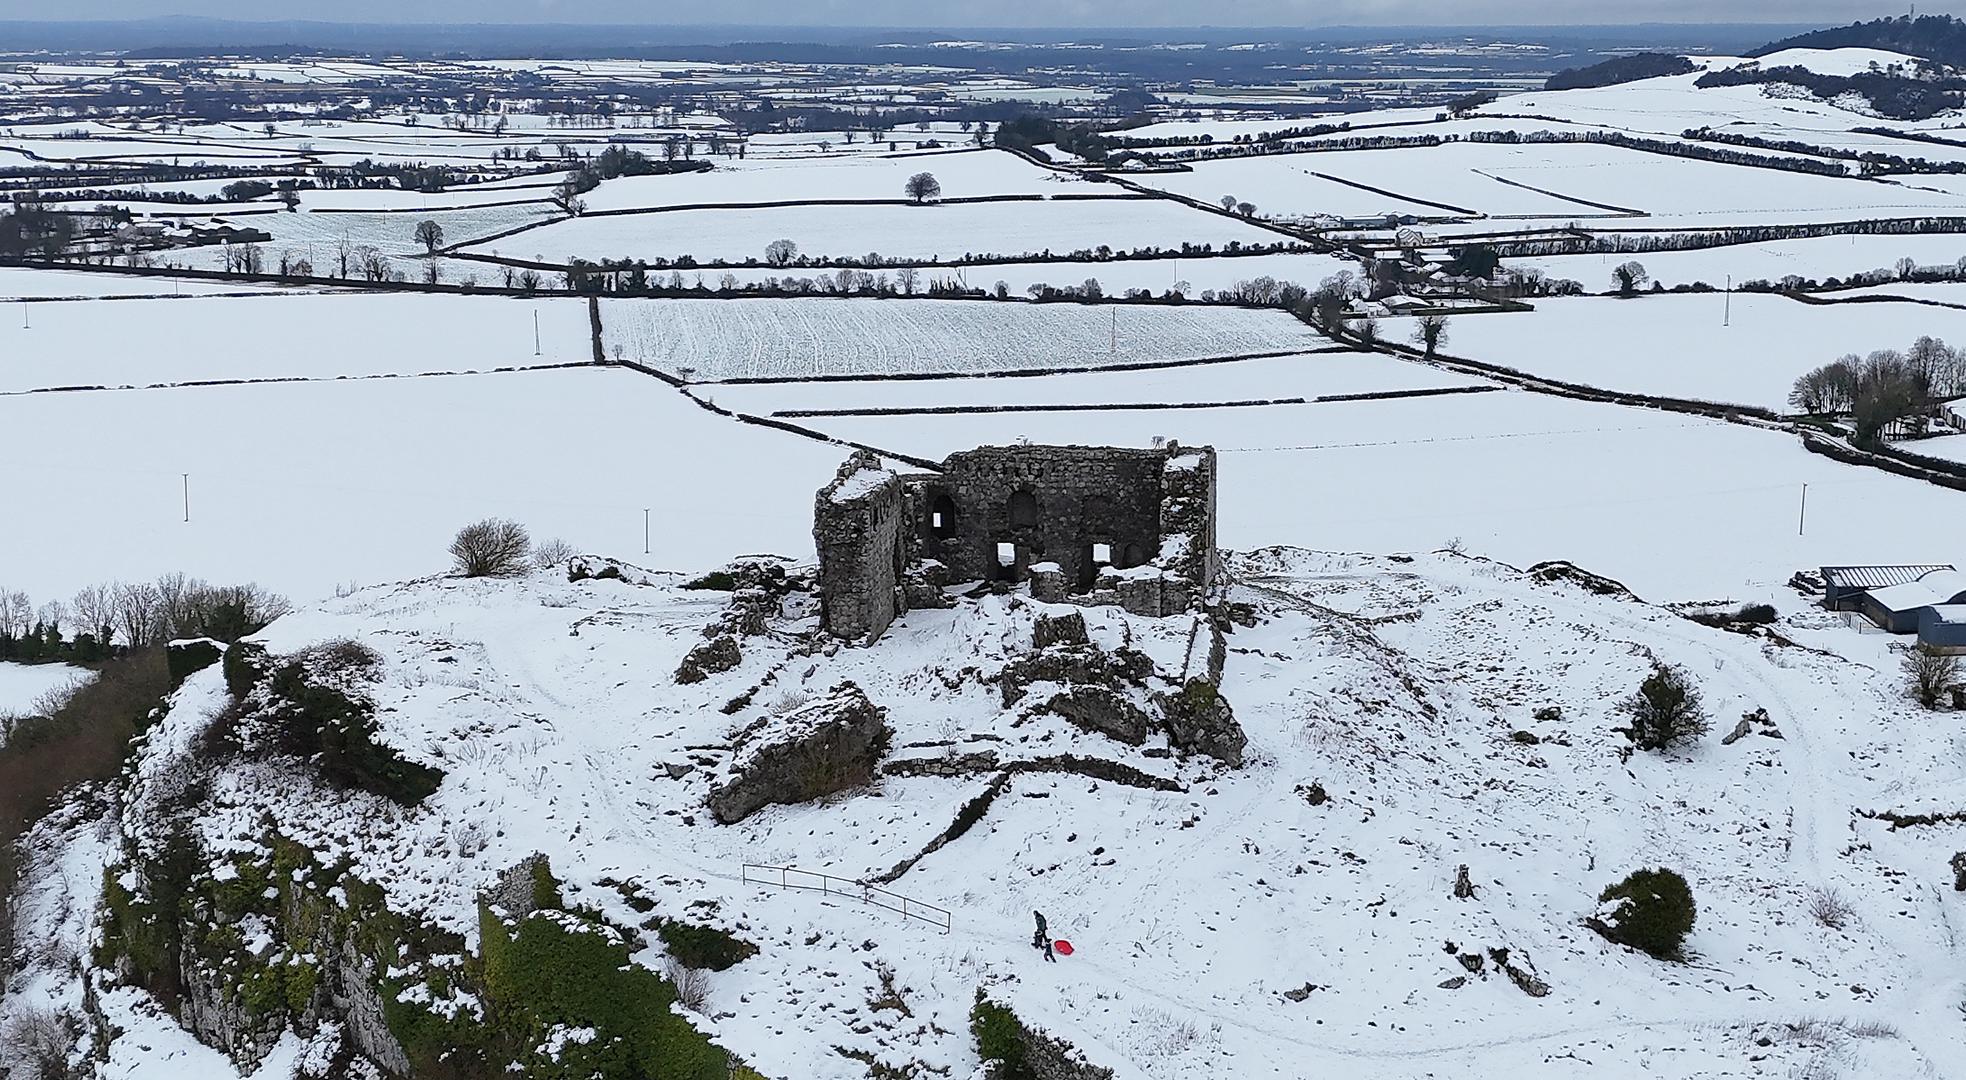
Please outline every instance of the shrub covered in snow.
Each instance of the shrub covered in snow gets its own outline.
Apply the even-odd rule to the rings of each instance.
[[[1683,941],[1695,924],[1697,909],[1689,886],[1682,874],[1663,868],[1638,870],[1620,882],[1606,888],[1599,896],[1599,907],[1586,923],[1603,937],[1661,959],[1681,959]]]

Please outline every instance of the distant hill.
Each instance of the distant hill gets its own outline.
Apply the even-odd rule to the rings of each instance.
[[[1545,90],[1559,90],[1608,86],[1661,76],[1686,74],[1698,70],[1698,66],[1685,57],[1661,53],[1646,52],[1620,57],[1616,57],[1588,66],[1560,71],[1546,81]]]
[[[1827,49],[1858,47],[1891,51],[1966,68],[1966,22],[1948,15],[1899,16],[1809,32],[1771,43],[1749,53],[1752,58],[1792,48]]]

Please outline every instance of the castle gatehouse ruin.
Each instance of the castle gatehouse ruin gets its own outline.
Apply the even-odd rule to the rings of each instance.
[[[1117,605],[1134,614],[1164,617],[1198,606],[1216,579],[1215,527],[1216,455],[1211,447],[1184,447],[1172,442],[1155,449],[1027,445],[983,447],[950,455],[935,473],[897,474],[868,451],[857,452],[815,499],[814,534],[819,557],[823,623],[834,635],[858,642],[872,642],[901,613],[914,608],[947,606],[946,587],[973,582],[1027,583],[1035,600]]]

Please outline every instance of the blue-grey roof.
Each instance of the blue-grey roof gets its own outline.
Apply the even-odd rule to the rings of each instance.
[[[1826,585],[1840,588],[1871,589],[1899,585],[1914,581],[1933,571],[1955,569],[1949,564],[1907,564],[1903,565],[1841,566],[1825,566],[1820,569]]]

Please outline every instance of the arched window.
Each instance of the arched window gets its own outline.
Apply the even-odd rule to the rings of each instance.
[[[930,533],[937,538],[944,539],[954,536],[956,532],[956,509],[952,498],[946,493],[939,493],[930,501],[929,516]]]
[[[1039,504],[1035,494],[1027,490],[1017,490],[1012,493],[1009,500],[1008,511],[1011,525],[1018,528],[1033,527],[1038,524],[1040,516]]]

